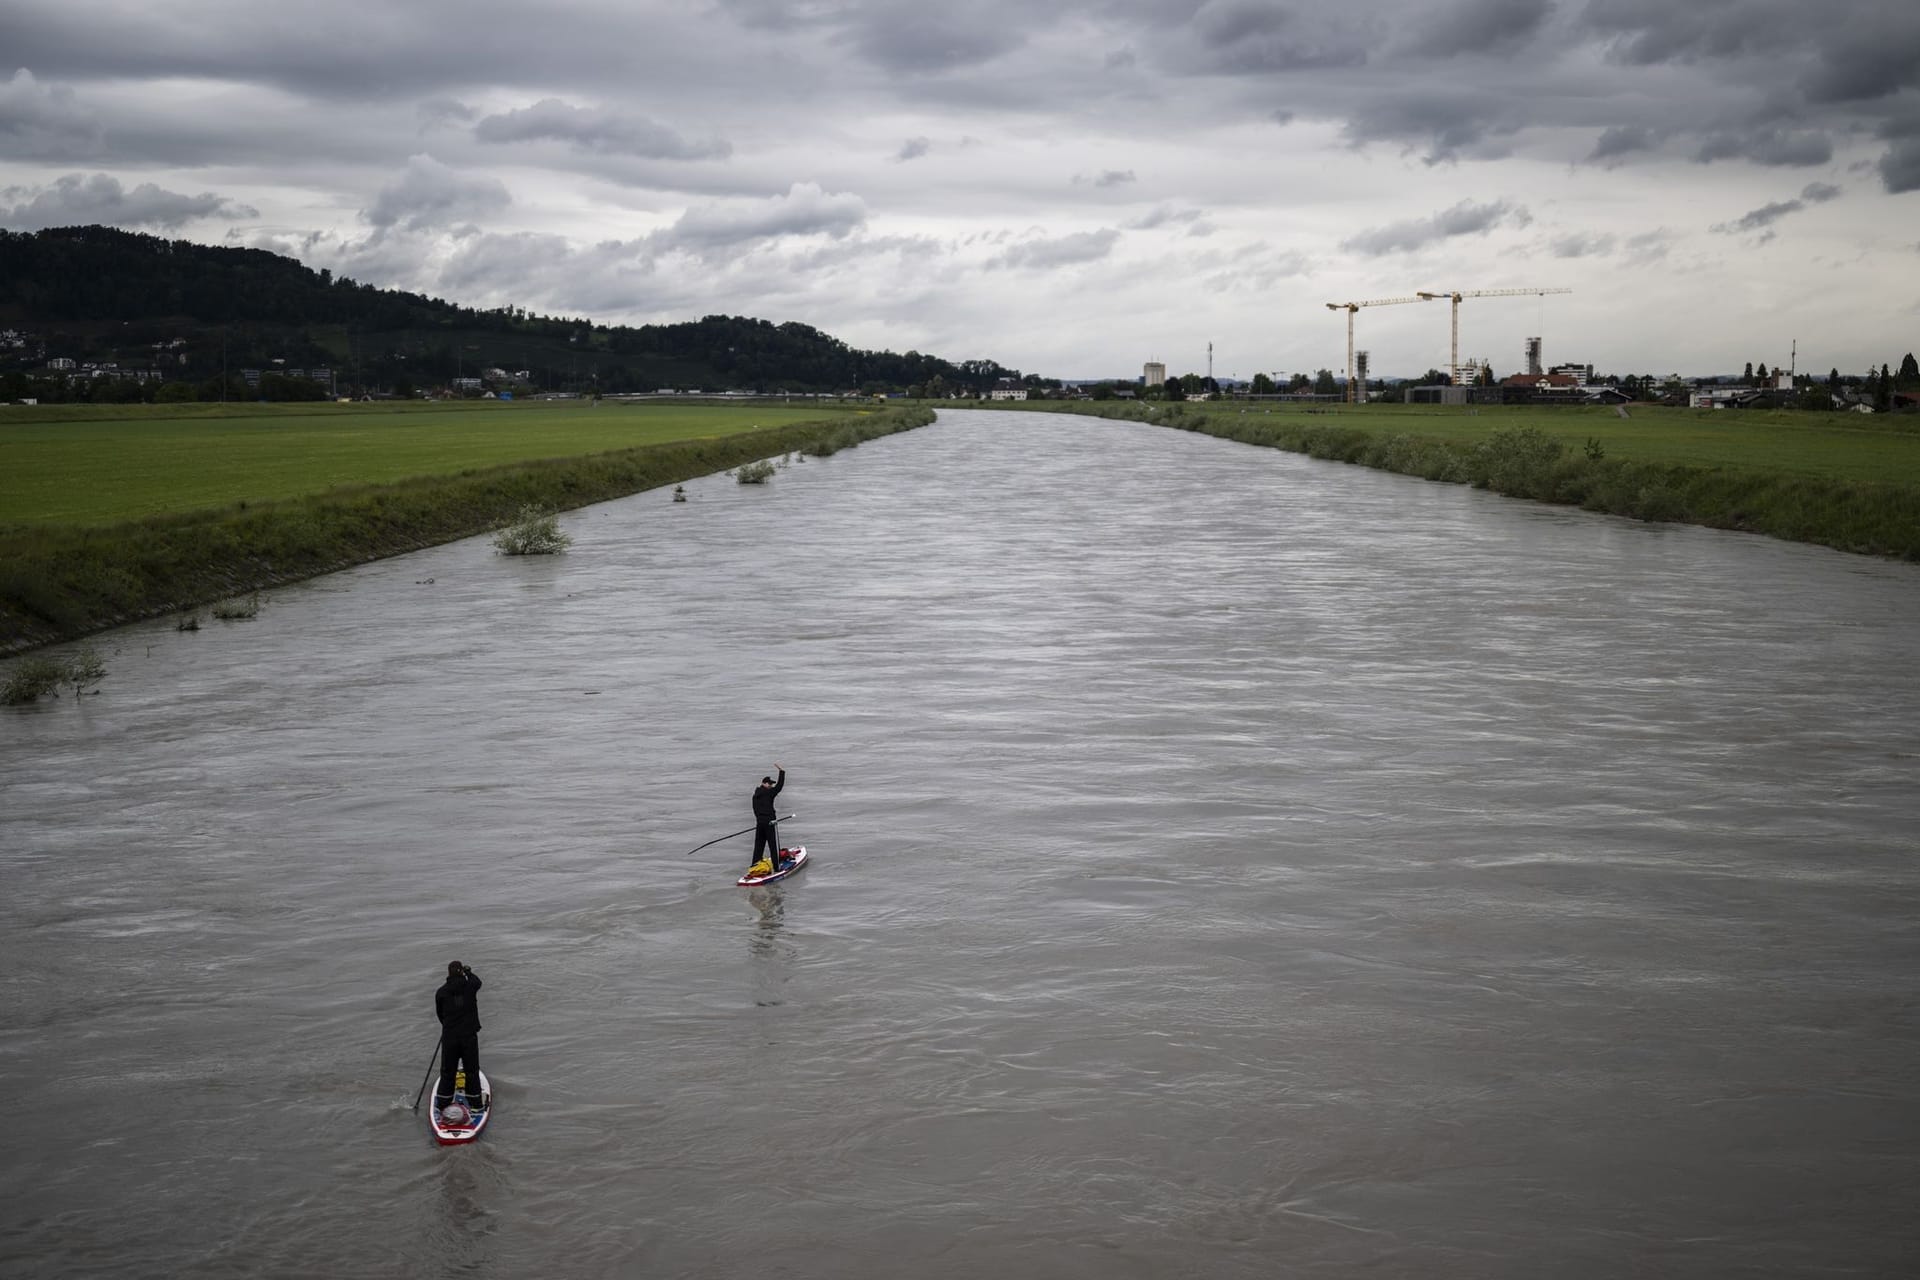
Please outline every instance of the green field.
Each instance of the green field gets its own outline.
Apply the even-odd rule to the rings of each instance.
[[[1532,426],[1580,451],[1589,439],[1598,441],[1607,458],[1702,468],[1730,469],[1854,481],[1920,484],[1920,418],[1795,411],[1688,410],[1635,405],[1623,419],[1610,408],[1559,408],[1493,407],[1473,409],[1409,406],[1335,407],[1312,419],[1384,435],[1403,434],[1467,443],[1482,441],[1501,428]],[[1264,406],[1237,406],[1231,403],[1196,406],[1211,418],[1226,419],[1240,412],[1301,420],[1301,410]]]
[[[599,403],[580,401],[208,406],[16,406],[0,408],[0,526],[98,526],[152,516],[292,498],[331,490],[549,458],[570,457],[672,442],[719,438],[753,430],[846,415],[846,407]]]

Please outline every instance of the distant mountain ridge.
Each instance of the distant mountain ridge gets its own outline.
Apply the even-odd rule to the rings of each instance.
[[[0,352],[15,377],[28,376],[54,359],[154,362],[156,375],[185,381],[225,375],[246,366],[328,367],[341,384],[374,390],[442,383],[492,367],[525,373],[532,389],[627,391],[659,388],[776,391],[903,390],[910,386],[981,390],[1020,373],[989,360],[950,361],[927,354],[859,350],[806,324],[717,315],[683,323],[611,327],[580,318],[535,315],[517,307],[475,309],[418,294],[364,285],[265,250],[209,246],[100,226],[0,233],[0,325],[34,335],[34,348]]]

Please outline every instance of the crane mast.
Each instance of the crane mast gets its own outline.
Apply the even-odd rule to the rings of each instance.
[[[1455,386],[1459,385],[1460,366],[1459,359],[1459,308],[1461,300],[1468,298],[1504,297],[1513,296],[1536,296],[1572,293],[1572,288],[1556,287],[1544,287],[1459,291],[1419,291],[1417,297],[1422,300],[1449,299],[1451,304],[1451,326],[1449,376]]]
[[[1366,307],[1412,303],[1424,300],[1427,295],[1420,295],[1338,303],[1326,303],[1328,310],[1347,311],[1347,376],[1346,403],[1356,403],[1354,337],[1354,316],[1360,308]]]

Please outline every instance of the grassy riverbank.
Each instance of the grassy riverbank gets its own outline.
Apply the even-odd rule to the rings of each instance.
[[[1617,515],[1748,531],[1850,551],[1920,561],[1920,420],[1838,414],[1671,410],[1634,406],[1623,420],[1610,409],[1484,409],[1477,412],[1421,406],[1305,408],[1235,404],[1029,403],[1012,407],[1147,421],[1248,443]]]
[[[41,406],[0,408],[0,525],[98,525],[235,504],[279,501],[346,486],[389,484],[429,475],[727,435],[844,415],[846,408],[768,405],[697,406],[575,401],[148,406]]]
[[[721,418],[699,418],[681,427],[681,438],[614,449],[477,467],[442,462],[435,472],[391,483],[326,485],[324,473],[314,473],[314,488],[263,501],[249,500],[113,523],[26,523],[9,511],[0,534],[0,651],[16,651],[468,536],[500,526],[526,505],[569,509],[684,480],[781,453],[806,452],[824,456],[875,437],[927,424],[934,416],[927,408],[903,408],[841,417],[814,414],[782,425],[740,428]],[[767,410],[746,406],[707,411],[717,415],[766,414]],[[592,412],[610,417],[622,411],[610,406]]]

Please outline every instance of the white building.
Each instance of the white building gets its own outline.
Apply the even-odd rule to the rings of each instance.
[[[1143,383],[1147,388],[1164,385],[1166,381],[1166,367],[1164,363],[1150,360],[1143,365]]]

